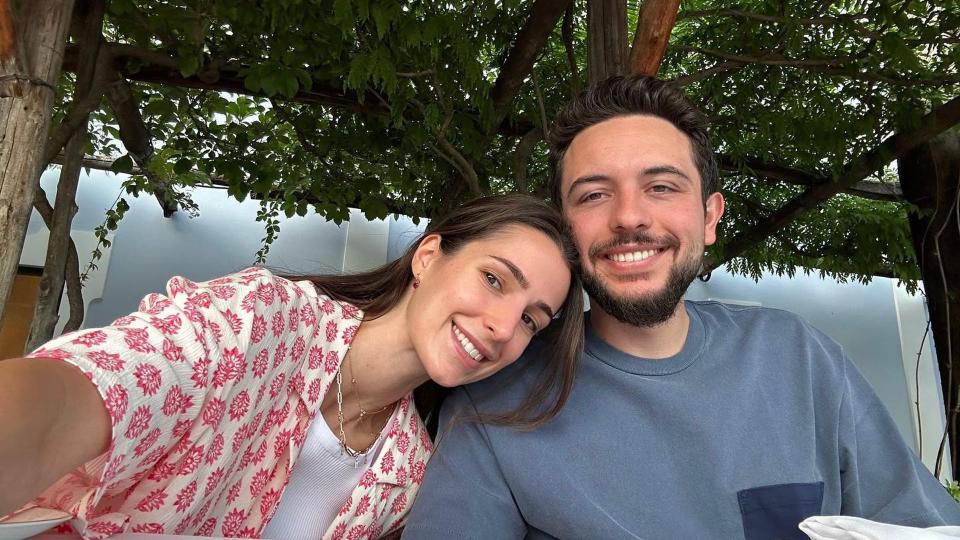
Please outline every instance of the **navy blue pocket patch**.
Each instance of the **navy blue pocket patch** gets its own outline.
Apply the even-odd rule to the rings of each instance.
[[[764,486],[742,490],[737,494],[746,540],[809,540],[807,536],[798,528],[798,524],[808,517],[821,514],[824,482],[799,483]]]

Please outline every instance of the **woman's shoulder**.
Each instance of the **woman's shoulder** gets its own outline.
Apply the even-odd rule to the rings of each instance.
[[[166,286],[168,295],[171,299],[183,296],[203,296],[212,295],[221,300],[227,300],[237,295],[250,301],[255,299],[270,305],[274,300],[286,305],[292,299],[307,299],[316,304],[325,315],[337,314],[347,318],[355,318],[360,314],[360,310],[351,304],[337,299],[321,291],[309,280],[300,280],[279,275],[267,268],[255,266],[205,281],[195,281],[183,276],[174,276],[169,279]]]

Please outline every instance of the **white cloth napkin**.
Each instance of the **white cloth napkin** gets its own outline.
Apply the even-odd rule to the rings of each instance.
[[[942,526],[926,528],[919,528],[888,524],[850,516],[813,516],[800,523],[799,528],[812,540],[951,540],[960,538],[960,526]]]

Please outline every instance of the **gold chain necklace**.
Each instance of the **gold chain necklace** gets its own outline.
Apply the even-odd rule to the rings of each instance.
[[[367,454],[377,443],[382,435],[382,431],[390,417],[384,420],[384,424],[377,433],[370,432],[377,435],[371,444],[364,449],[358,451],[349,447],[346,440],[344,424],[342,384],[342,362],[339,370],[338,368],[336,379],[337,385],[337,405],[339,436],[339,441],[342,449],[345,454],[354,458],[354,467],[357,468],[361,461],[365,461]],[[382,412],[395,405],[395,401],[375,411],[368,412],[359,405],[360,413],[358,420],[369,414],[376,414]],[[353,377],[352,362],[350,366],[351,374],[351,382],[354,386],[357,396],[358,404],[360,401],[359,391],[356,386],[357,382],[354,376]],[[343,360],[346,362],[347,358]]]

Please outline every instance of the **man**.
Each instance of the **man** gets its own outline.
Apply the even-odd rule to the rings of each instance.
[[[585,287],[591,299],[586,343],[578,378],[563,411],[552,421],[532,433],[479,424],[468,418],[508,410],[536,380],[537,366],[544,362],[533,345],[524,359],[491,379],[456,391],[445,405],[446,423],[404,535],[411,538],[719,538],[805,538],[796,525],[808,516],[840,513],[914,526],[960,523],[960,508],[905,445],[887,411],[838,345],[793,314],[771,309],[728,306],[713,302],[683,302],[682,295],[699,271],[705,246],[713,243],[724,205],[704,117],[675,87],[650,77],[613,78],[585,91],[561,112],[551,135],[552,193],[565,215],[580,251]]]

